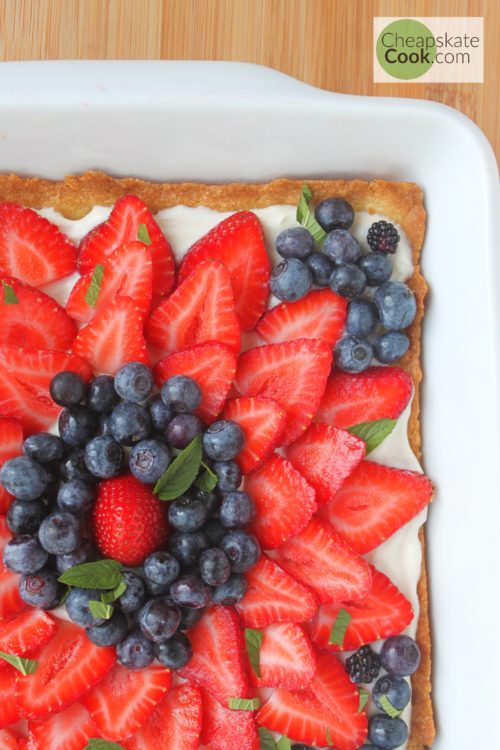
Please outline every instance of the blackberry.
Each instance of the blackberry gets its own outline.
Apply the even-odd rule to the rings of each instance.
[[[395,254],[400,238],[394,224],[381,220],[383,221],[374,222],[369,229],[367,235],[367,241],[370,247],[375,252],[388,253]]]
[[[370,646],[366,645],[360,648],[346,660],[346,670],[349,675],[352,682],[357,683],[370,683],[378,676],[380,669],[380,656],[372,650]]]

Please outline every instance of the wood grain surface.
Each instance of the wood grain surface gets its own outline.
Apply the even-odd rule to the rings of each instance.
[[[280,70],[319,87],[343,93],[417,97],[441,101],[462,111],[478,123],[492,143],[498,157],[500,153],[500,0],[0,0],[0,60],[73,59],[183,59],[234,60],[260,63]],[[485,76],[483,84],[424,84],[414,83],[374,84],[372,69],[372,17],[377,16],[483,16],[485,32]]]

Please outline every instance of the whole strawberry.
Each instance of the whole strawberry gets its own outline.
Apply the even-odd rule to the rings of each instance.
[[[140,565],[150,553],[163,547],[167,540],[168,528],[164,503],[155,496],[148,487],[129,474],[101,482],[97,499],[94,505],[92,520],[96,544],[102,555],[127,565],[133,566]]]

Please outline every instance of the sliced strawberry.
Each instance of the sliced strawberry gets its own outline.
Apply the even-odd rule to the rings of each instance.
[[[331,365],[332,355],[331,348],[324,342],[317,340],[298,339],[294,341],[262,346],[249,350],[240,356],[234,384],[242,395],[267,397],[273,399],[283,407],[287,414],[284,431],[279,444],[287,445],[299,437],[310,423],[322,396]]]
[[[146,335],[148,342],[158,350],[162,356],[184,349],[189,346],[209,341],[217,341],[237,352],[240,346],[240,332],[234,309],[234,303],[229,274],[225,266],[216,261],[208,260],[195,268],[190,276],[166,299],[154,310],[146,324]]]
[[[308,429],[298,440],[288,447],[286,455],[295,468],[303,475],[316,492],[316,500],[319,505],[323,505],[333,498],[344,480],[351,474],[354,469],[364,457],[366,448],[364,441],[346,431],[324,424],[313,424]]]
[[[245,489],[254,500],[257,512],[252,525],[252,531],[258,538],[263,549],[273,549],[279,546],[290,537],[296,534],[306,526],[317,509],[314,490],[292,465],[278,454],[274,454],[258,469],[245,478]]]
[[[277,688],[266,703],[261,707],[256,716],[256,722],[270,731],[274,731],[298,741],[323,747],[329,746],[327,732],[332,716],[327,707],[319,702],[306,690],[292,692]]]
[[[153,666],[134,671],[116,664],[103,680],[82,697],[82,702],[89,712],[97,728],[102,736],[110,740],[123,740],[136,732],[152,713],[157,705],[170,689],[172,679],[170,670],[160,666]]]
[[[316,657],[311,643],[304,630],[300,625],[293,623],[281,623],[268,626],[263,631],[263,639],[260,650],[260,679],[256,674],[251,665],[249,665],[249,673],[252,684],[259,687],[273,687],[291,690],[304,688],[312,679],[316,670]]]
[[[86,360],[91,366],[95,373],[101,373],[114,374],[124,364],[131,361],[149,363],[143,332],[143,317],[132,299],[118,296],[105,306],[79,333],[75,340],[72,351]]]
[[[66,707],[78,699],[88,690],[104,678],[115,662],[115,648],[97,647],[87,637],[84,630],[70,623],[61,621],[57,633],[35,656],[39,663],[37,670],[34,674],[18,678],[16,695],[23,714],[29,718],[43,718]]]
[[[289,539],[280,547],[270,553],[277,563],[293,576],[313,589],[321,603],[349,600],[357,601],[366,595],[371,585],[371,575],[369,567],[365,560],[351,550],[344,540],[329,524],[317,519],[312,519],[300,533]]]
[[[335,369],[329,379],[314,421],[331,424],[341,428],[346,428],[361,423],[383,418],[394,419],[398,418],[408,404],[413,391],[413,384],[411,376],[399,367],[374,366],[359,374],[349,374]]]
[[[212,750],[259,750],[260,744],[254,719],[253,712],[242,710],[232,710],[218,701],[207,691],[203,689],[202,693],[203,707],[203,723],[201,741]]]
[[[145,315],[149,312],[152,296],[153,274],[153,267],[151,251],[144,243],[135,241],[127,243],[113,252],[103,263],[103,272],[102,281],[95,305],[91,306],[85,299],[95,271],[90,271],[78,280],[72,290],[66,305],[67,312],[73,319],[82,322],[88,322],[109,302],[116,296],[125,296],[133,299],[140,312]]]
[[[15,732],[9,729],[2,729],[0,732],[0,750],[17,750],[23,747],[19,744],[21,739]],[[30,750],[28,747],[26,750]]]
[[[224,419],[237,422],[243,430],[245,437],[243,448],[235,459],[244,474],[250,472],[268,456],[277,443],[283,430],[285,419],[285,412],[276,402],[270,399],[259,397],[241,397],[228,401],[222,415]]]
[[[21,423],[26,437],[34,432],[44,431],[54,422],[59,410],[49,398],[33,395],[18,381],[10,375],[8,370],[0,361],[0,414],[18,419]]]
[[[124,743],[125,750],[198,750],[202,721],[202,701],[199,688],[191,683],[186,683],[172,689],[155,708],[152,714],[136,734]]]
[[[53,299],[41,291],[21,282],[16,278],[4,275],[0,280],[0,318],[1,322],[0,331],[0,346],[19,346],[43,349],[65,350],[70,348],[77,331],[75,324],[60,305]],[[5,285],[10,286],[14,292],[18,302],[10,305],[5,302]]]
[[[138,233],[141,224],[145,224],[150,242],[148,246],[152,256],[153,266],[153,293],[159,297],[171,292],[175,279],[175,265],[172,250],[170,246],[145,203],[135,195],[125,195],[116,202],[108,219],[90,232],[82,239],[79,246],[78,267],[81,274],[92,271],[97,263],[103,263],[109,255],[125,244],[139,239]]]
[[[244,648],[242,631],[238,617],[233,608],[217,606],[206,612],[198,624],[191,629],[189,635],[193,648],[193,657],[179,672],[180,676],[195,682],[201,687],[207,688],[217,699],[226,704],[231,697],[244,698],[248,696],[248,682],[243,658]]]
[[[269,310],[263,317],[256,328],[260,337],[268,343],[279,343],[303,338],[312,339],[321,339],[333,347],[341,335],[344,327],[347,313],[347,300],[328,289],[312,291],[300,300],[280,304]]]
[[[269,291],[270,265],[264,241],[262,225],[254,213],[243,211],[234,214],[221,222],[193,245],[184,258],[179,269],[179,281],[184,281],[202,261],[211,258],[222,262],[228,269],[234,294],[236,313],[241,328],[245,331],[253,329],[266,308]]]
[[[21,422],[17,419],[10,417],[0,417],[0,468],[9,459],[22,453],[23,431]],[[6,513],[14,498],[0,485],[0,513]]]
[[[6,664],[0,670],[0,729],[15,723],[21,718],[19,708],[16,701],[15,694],[15,690],[18,672],[12,667]],[[0,741],[0,748],[2,747]]]
[[[362,461],[346,480],[334,498],[322,509],[322,514],[359,554],[367,553],[382,543],[401,527],[415,516],[430,502],[433,491],[432,483],[425,475],[412,471],[392,468],[368,461]]]
[[[70,707],[38,722],[29,722],[28,727],[29,732],[28,745],[28,750],[84,750],[88,745],[88,740],[99,736],[93,723],[86,709],[79,703],[73,703]]]
[[[10,619],[3,621],[0,625],[0,651],[19,656],[27,656],[32,654],[51,640],[57,628],[55,620],[42,610],[31,607]]]
[[[311,619],[317,608],[315,598],[309,588],[304,586],[289,575],[273,561],[263,555],[259,561],[246,575],[248,589],[242,600],[235,606],[245,627],[256,628],[261,628],[273,623],[286,622],[305,622]]]
[[[212,422],[218,415],[223,407],[232,383],[236,369],[236,355],[230,348],[217,342],[206,342],[183,350],[170,355],[161,360],[154,368],[155,381],[159,387],[170,377],[177,374],[187,375],[196,380],[202,390],[202,399],[200,407],[196,412],[206,422]]]
[[[10,203],[0,203],[0,274],[13,276],[24,282],[36,287],[55,281],[72,273],[76,267],[76,248],[60,230],[57,226],[30,209]]]
[[[370,565],[372,574],[372,587],[365,597],[357,602],[352,602],[325,604],[320,607],[308,627],[308,631],[315,644],[322,649],[329,647],[334,650],[354,650],[365,644],[400,634],[412,621],[414,613],[410,603],[385,575]],[[329,638],[340,609],[347,611],[351,617],[344,636],[342,646],[331,644]]]

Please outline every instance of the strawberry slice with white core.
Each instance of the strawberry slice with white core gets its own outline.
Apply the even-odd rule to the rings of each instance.
[[[22,454],[23,435],[22,424],[18,419],[10,417],[0,417],[0,469],[6,460]],[[0,513],[6,513],[14,498],[0,485]]]
[[[87,711],[81,703],[73,703],[70,707],[51,716],[42,721],[28,723],[29,736],[27,746],[28,750],[83,750],[87,747],[89,739],[100,737]]]
[[[328,289],[312,291],[301,299],[293,302],[282,303],[269,310],[263,317],[257,327],[257,332],[262,339],[268,343],[277,343],[290,341],[303,338],[322,340],[333,347],[341,335],[345,325],[347,310],[347,300]]]
[[[293,341],[261,346],[250,350],[240,356],[235,379],[236,387],[241,395],[267,397],[277,402],[286,412],[286,421],[280,444],[287,445],[297,439],[309,425],[320,402],[331,367],[332,355],[331,348],[323,341],[308,339],[298,339]]]
[[[233,710],[217,701],[207,690],[202,690],[203,710],[203,722],[201,738],[202,742],[212,750],[259,750],[260,744],[253,712],[248,710]]]
[[[284,410],[273,400],[260,397],[242,397],[228,401],[223,411],[222,418],[228,420],[236,422],[242,428],[244,435],[244,443],[242,449],[235,459],[244,474],[250,472],[266,458],[278,442],[284,427],[286,415]]]
[[[6,664],[0,670],[0,728],[4,728],[17,722],[21,718],[19,708],[16,702],[15,691],[18,671],[12,667]],[[0,750],[2,746],[0,741]]]
[[[294,623],[281,623],[267,626],[262,632],[263,638],[259,654],[260,678],[249,664],[249,673],[252,684],[258,687],[267,687],[284,688],[289,690],[302,689],[310,682],[316,672],[316,659],[313,647],[303,628],[299,625]]]
[[[179,271],[179,281],[183,282],[201,262],[211,258],[222,262],[228,269],[234,294],[236,315],[243,331],[248,331],[254,328],[259,319],[265,311],[269,292],[270,264],[265,245],[262,226],[256,215],[248,211],[242,211],[232,215],[221,222],[193,245],[183,259]]]
[[[345,481],[336,495],[322,510],[322,514],[359,554],[365,554],[378,546],[426,507],[432,498],[433,488],[431,481],[424,475],[413,471],[392,468],[368,461],[362,461]]]
[[[57,629],[56,621],[42,610],[31,607],[11,618],[0,623],[0,651],[18,656],[26,656],[30,655],[50,641]],[[0,662],[0,668],[4,662]]]
[[[21,745],[19,744],[21,739],[15,732],[9,729],[2,729],[0,732],[0,750],[21,750]],[[22,750],[36,750],[36,748],[29,748],[28,746],[24,746]]]

